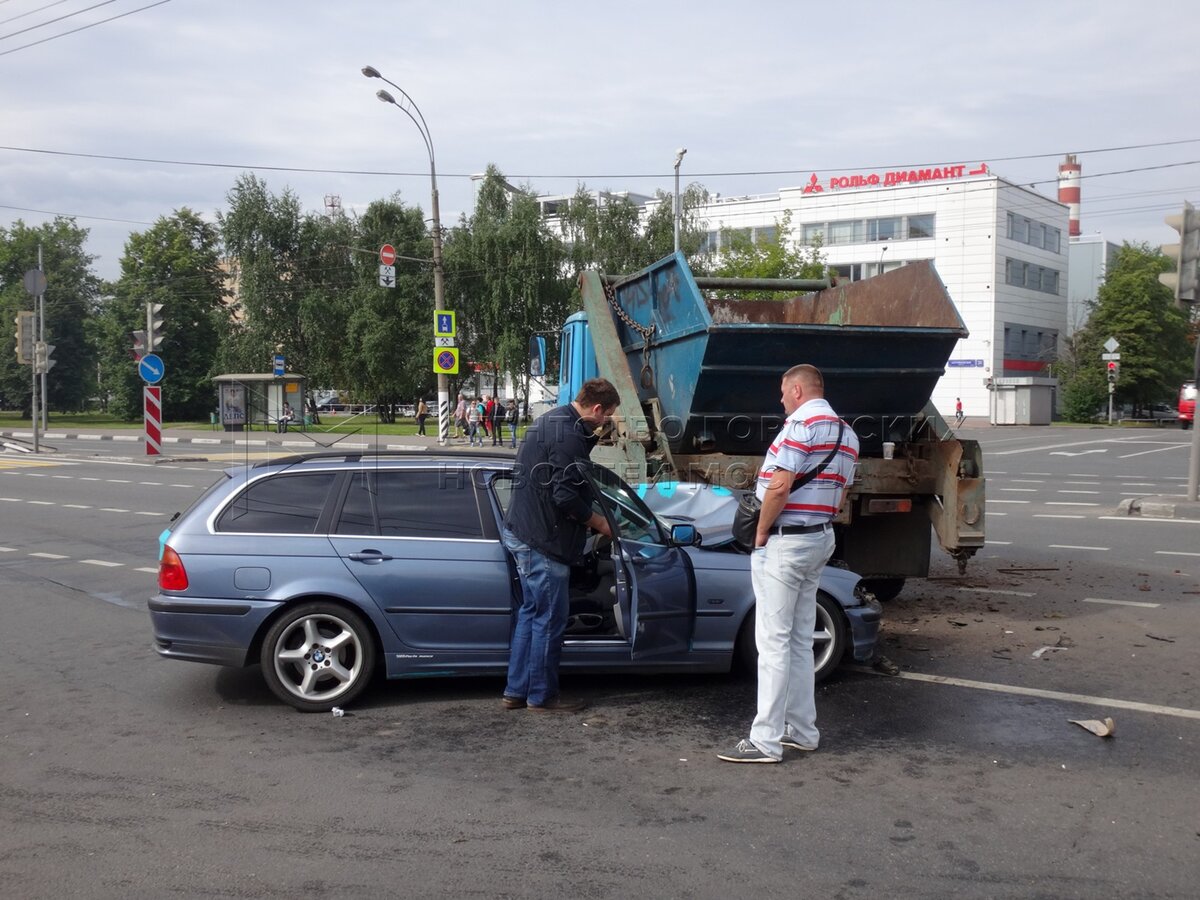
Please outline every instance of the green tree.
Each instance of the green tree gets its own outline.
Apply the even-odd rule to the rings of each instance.
[[[689,185],[680,193],[680,230],[679,246],[694,273],[703,273],[708,266],[702,251],[706,241],[708,222],[699,218],[698,209],[709,202],[709,193],[703,185],[695,183]],[[643,234],[645,247],[642,267],[674,253],[674,223],[673,194],[658,190],[656,196],[658,203],[650,209],[645,221]]]
[[[343,215],[302,214],[299,200],[289,188],[279,195],[271,194],[265,182],[251,174],[241,175],[227,196],[229,209],[218,218],[232,276],[236,284],[240,323],[222,344],[219,366],[228,372],[265,372],[275,352],[286,355],[289,370],[307,375],[310,385],[328,385],[341,371],[345,348],[346,304],[340,301],[354,289],[354,232],[354,223]]]
[[[100,291],[101,282],[91,269],[94,257],[84,251],[88,231],[67,218],[57,216],[54,221],[32,228],[19,220],[7,229],[0,228],[0,307],[10,335],[16,311],[34,309],[34,299],[25,292],[23,280],[26,271],[37,268],[39,245],[47,284],[44,299],[46,342],[54,345],[53,358],[57,363],[47,376],[47,408],[57,412],[82,410],[96,392],[95,355],[89,336],[89,327]],[[18,363],[11,349],[0,356],[0,393],[5,405],[31,409],[31,367]]]
[[[355,226],[355,245],[371,249],[389,243],[397,249],[396,284],[390,288],[378,285],[378,262],[374,255],[355,254],[353,286],[343,294],[346,346],[354,348],[354,353],[345,353],[342,341],[333,342],[339,347],[338,361],[333,371],[337,384],[374,403],[382,421],[394,421],[398,404],[433,398],[435,379],[432,369],[433,282],[432,273],[432,241],[420,207],[406,207],[396,195],[389,200],[373,202]]]
[[[1064,388],[1064,413],[1079,420],[1088,416],[1087,403],[1107,396],[1106,372],[1100,361],[1104,342],[1112,336],[1120,343],[1120,367],[1115,396],[1117,403],[1131,403],[1138,409],[1173,394],[1190,370],[1191,353],[1187,338],[1187,315],[1174,307],[1172,292],[1158,281],[1158,275],[1172,267],[1169,258],[1146,244],[1126,243],[1120,248],[1099,292],[1091,315],[1074,342],[1076,366]]]
[[[512,373],[518,379],[527,377],[529,337],[537,333],[557,332],[569,311],[570,280],[565,273],[567,258],[562,242],[549,231],[534,194],[523,190],[513,191],[495,166],[489,166],[478,192],[474,213],[451,232],[446,245],[448,292],[459,312],[459,327],[463,337],[463,358],[491,368],[497,373]]]
[[[121,276],[111,287],[97,320],[97,339],[102,387],[111,400],[113,412],[131,420],[142,415],[142,383],[130,358],[130,331],[145,329],[147,303],[162,304],[162,344],[156,352],[163,357],[167,372],[163,384],[163,411],[165,420],[203,419],[215,404],[215,392],[211,381],[221,336],[228,327],[229,313],[222,303],[224,274],[220,266],[217,229],[185,207],[168,217],[162,217],[146,232],[133,234],[127,241],[121,263]]]
[[[754,239],[740,231],[722,230],[722,253],[713,266],[713,274],[718,277],[816,279],[828,276],[828,269],[822,254],[819,240],[807,246],[792,242],[791,213],[787,210],[772,232],[762,228]],[[781,296],[778,292],[764,291],[738,292],[737,296],[749,299],[776,299]]]

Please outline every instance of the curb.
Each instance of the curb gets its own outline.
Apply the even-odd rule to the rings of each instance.
[[[1200,504],[1187,501],[1177,501],[1166,497],[1148,496],[1137,498],[1128,498],[1120,502],[1115,514],[1136,517],[1182,520],[1200,520]]]

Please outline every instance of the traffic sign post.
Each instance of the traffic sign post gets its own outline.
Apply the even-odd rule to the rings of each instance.
[[[145,451],[147,456],[154,456],[161,455],[161,387],[146,385],[143,390],[144,410]]]

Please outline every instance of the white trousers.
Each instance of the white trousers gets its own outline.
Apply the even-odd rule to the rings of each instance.
[[[835,541],[832,529],[811,534],[791,535],[772,535],[765,547],[756,549],[751,555],[751,573],[756,602],[756,640],[758,655],[757,713],[750,732],[750,741],[763,752],[775,758],[782,758],[781,740],[786,730],[805,746],[817,748],[820,736],[816,724],[813,643],[816,614],[816,598],[821,572],[833,552]]]

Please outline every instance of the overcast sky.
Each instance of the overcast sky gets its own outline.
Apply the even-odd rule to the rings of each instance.
[[[0,225],[69,215],[86,228],[99,275],[114,278],[127,236],[184,205],[214,220],[239,172],[255,168],[275,193],[292,188],[306,209],[321,210],[331,194],[352,212],[394,192],[429,212],[428,158],[417,130],[402,112],[375,99],[381,81],[364,79],[359,69],[371,64],[413,96],[427,120],[437,156],[443,225],[452,225],[473,202],[470,176],[494,162],[512,180],[545,192],[572,192],[577,185],[647,193],[672,187],[675,148],[688,148],[681,175],[723,194],[765,193],[826,175],[985,161],[997,175],[1055,197],[1057,166],[1065,152],[1078,152],[1084,170],[1082,228],[1115,241],[1170,242],[1176,234],[1161,221],[1186,199],[1200,200],[1200,125],[1195,116],[1200,78],[1200,13],[1184,0],[973,3],[912,0],[907,3],[691,2],[405,2],[236,0],[0,0]],[[384,173],[360,174],[273,171],[266,167]],[[95,157],[138,157],[150,163]]]

